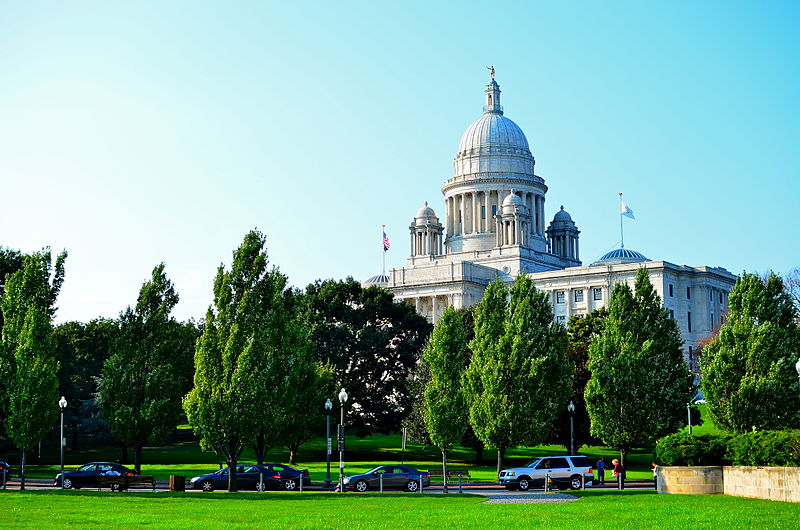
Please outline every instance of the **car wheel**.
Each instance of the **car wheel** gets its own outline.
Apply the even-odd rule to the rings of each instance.
[[[297,489],[297,481],[293,479],[289,479],[284,481],[283,486],[284,490],[289,491],[293,491]]]
[[[258,481],[260,482],[256,482],[255,487],[256,490],[259,491],[265,491],[267,488],[266,483],[262,481]]]
[[[529,478],[527,477],[523,477],[519,479],[518,483],[518,487],[520,491],[526,491],[531,487],[531,483]]]
[[[63,488],[66,489],[71,489],[73,486],[71,479],[67,478],[64,478],[63,481]]]
[[[214,490],[213,482],[209,480],[204,480],[201,484],[201,489],[204,491],[210,492]]]
[[[411,492],[415,492],[419,490],[419,483],[416,481],[409,481],[406,485],[406,491]]]
[[[581,478],[579,475],[575,475],[570,478],[570,483],[569,485],[572,490],[579,490],[581,487]]]
[[[355,483],[354,487],[354,491],[359,492],[363,492],[367,491],[368,487],[368,483],[364,480],[360,480]]]

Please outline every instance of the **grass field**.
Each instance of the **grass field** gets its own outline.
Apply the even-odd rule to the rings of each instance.
[[[399,494],[264,493],[212,494],[133,493],[113,494],[109,493],[48,491],[19,493],[0,491],[0,526],[18,528],[64,527],[151,527],[155,528],[248,527],[258,526],[306,528],[529,528],[618,528],[622,527],[667,528],[720,527],[730,525],[747,528],[796,528],[800,515],[800,505],[796,504],[721,496],[656,495],[651,492],[578,492],[579,501],[565,503],[485,505],[482,497],[473,495]]]

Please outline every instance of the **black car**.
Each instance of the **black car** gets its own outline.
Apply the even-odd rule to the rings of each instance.
[[[380,487],[381,475],[383,478],[383,485],[384,489],[403,489],[410,492],[418,491],[420,486],[420,479],[422,479],[422,488],[430,486],[430,477],[429,473],[420,471],[405,465],[383,465],[372,469],[362,474],[354,475],[344,478],[344,490],[351,489],[357,492],[363,492],[371,489],[377,491]]]
[[[282,464],[265,464],[261,467],[268,470],[274,477],[283,479],[283,490],[292,491],[299,488],[300,478],[302,475],[303,485],[305,487],[311,485],[308,469],[301,470]]]
[[[88,487],[100,487],[99,480],[101,476],[136,476],[134,471],[120,464],[111,462],[93,462],[81,466],[74,470],[64,471],[63,487],[66,489]],[[55,478],[53,482],[54,486],[61,486],[61,472]]]
[[[11,467],[8,463],[4,461],[0,461],[0,483],[4,480],[7,481],[11,479],[12,477]],[[5,479],[1,476],[5,473]]]
[[[252,464],[241,464],[237,466],[237,489],[254,489],[258,491],[262,491],[266,489],[277,489],[282,487],[284,481],[279,477],[275,477],[271,470],[266,469],[265,467]],[[229,477],[229,468],[226,467],[217,471],[194,477],[190,480],[187,486],[190,489],[199,489],[205,491],[212,491],[216,489],[227,489]]]

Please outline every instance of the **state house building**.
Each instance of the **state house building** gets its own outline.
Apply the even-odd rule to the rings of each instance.
[[[535,161],[524,133],[514,122],[505,116],[500,101],[500,88],[493,76],[486,88],[483,115],[470,125],[462,135],[454,161],[454,175],[443,184],[443,219],[426,203],[415,215],[409,227],[409,256],[405,265],[369,279],[364,285],[379,285],[392,291],[397,299],[413,304],[418,312],[435,324],[446,307],[468,307],[480,301],[487,285],[497,277],[509,283],[519,274],[530,274],[538,289],[548,292],[556,320],[565,324],[571,315],[584,315],[607,304],[611,290],[616,282],[633,282],[639,267],[645,267],[670,316],[677,320],[684,342],[685,358],[691,367],[696,367],[695,350],[722,322],[728,306],[728,294],[735,282],[735,275],[720,267],[678,265],[667,261],[653,261],[636,251],[622,247],[611,251],[587,266],[580,262],[578,226],[562,205],[547,224],[545,197],[548,189],[543,178],[534,172]]]

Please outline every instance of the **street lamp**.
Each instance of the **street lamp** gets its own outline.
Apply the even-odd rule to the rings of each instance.
[[[60,454],[61,476],[60,474],[61,482],[61,488],[64,489],[64,412],[68,403],[63,395],[58,402],[58,405],[60,409]]]
[[[570,455],[575,455],[574,440],[574,419],[575,405],[571,399],[568,404],[567,409],[570,415]]]
[[[343,387],[338,395],[340,403],[340,411],[341,415],[340,419],[338,443],[340,455],[339,474],[339,491],[344,493],[344,485],[343,481],[344,477],[344,412],[345,403],[349,397]]]
[[[324,484],[327,489],[331,486],[330,463],[331,459],[332,447],[330,429],[330,416],[332,408],[332,403],[330,399],[327,399],[325,403],[326,419],[327,445],[327,450],[326,448],[327,456],[327,460],[326,479]]]
[[[688,427],[688,431],[689,435],[692,435],[692,422],[691,407],[693,402],[689,401],[687,404],[687,411]]]

